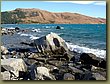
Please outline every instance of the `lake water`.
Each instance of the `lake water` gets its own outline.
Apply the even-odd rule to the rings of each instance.
[[[60,36],[66,41],[68,47],[72,52],[73,50],[79,53],[85,52],[88,53],[92,53],[99,57],[105,58],[106,56],[106,24],[3,24],[2,27],[9,28],[13,28],[18,27],[22,29],[27,29],[30,31],[28,32],[22,33],[20,32],[15,35],[16,37],[13,39],[10,37],[10,38],[6,36],[4,36],[2,37],[2,41],[6,43],[7,45],[8,43],[9,42],[18,41],[20,40],[15,39],[17,37],[23,38],[24,39],[33,40],[48,34],[51,32],[57,33]],[[60,26],[63,28],[61,29],[56,29],[56,26]],[[11,40],[7,42],[6,39]],[[35,31],[37,32],[34,32]]]

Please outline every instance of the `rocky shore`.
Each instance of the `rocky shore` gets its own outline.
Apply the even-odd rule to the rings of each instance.
[[[29,42],[22,42],[18,43],[27,46],[31,46],[31,48],[27,48],[23,47],[19,48],[13,48],[13,47],[9,49],[5,47],[6,46],[2,44],[1,47],[1,76],[2,80],[106,80],[107,78],[107,76],[106,71],[107,73],[106,64],[106,59],[103,59],[95,56],[94,54],[90,53],[78,53],[74,51],[72,52],[69,50],[65,42],[61,37],[54,33],[51,33],[47,35],[37,39],[32,42],[28,43]],[[2,28],[2,35],[9,35],[11,30],[11,35],[12,35],[16,32],[22,31],[18,28],[13,29],[9,30],[6,30]]]

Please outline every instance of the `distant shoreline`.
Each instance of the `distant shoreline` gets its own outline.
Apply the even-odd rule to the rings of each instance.
[[[60,23],[39,23],[40,24],[58,24]],[[37,23],[19,23],[22,24],[39,24]],[[99,23],[102,24],[106,25],[106,23]],[[1,25],[5,25],[7,24],[2,24],[1,22]],[[73,25],[78,25],[79,23],[75,24]],[[70,23],[65,23],[64,24],[68,24]],[[96,22],[95,26],[97,24],[98,25]],[[63,23],[61,23],[59,24],[63,24]],[[9,25],[11,25],[10,23]],[[13,25],[13,24],[12,23],[12,25]],[[15,25],[15,24],[14,23],[14,25]],[[80,23],[80,25],[81,25],[81,24]],[[82,23],[82,25],[83,25],[83,24]],[[86,24],[85,23],[85,25],[86,25]],[[88,24],[87,23],[87,25],[88,25]],[[92,25],[92,24],[91,23],[91,25]],[[93,25],[94,25],[94,24],[93,23]]]
[[[5,12],[1,12],[1,24],[35,24],[33,23],[38,24],[106,24],[106,19],[104,18],[97,18],[89,16],[76,13],[65,12],[63,13],[55,13],[44,10],[38,9],[18,9],[20,8],[10,11]]]

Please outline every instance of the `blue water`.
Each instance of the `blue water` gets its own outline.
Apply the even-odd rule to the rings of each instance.
[[[102,49],[106,49],[106,25],[104,24],[19,24],[15,25],[17,24],[13,25],[14,24],[10,25],[11,24],[7,25],[3,25],[3,27],[17,27],[24,28],[28,29],[37,28],[41,29],[41,32],[38,34],[35,35],[39,37],[42,36],[43,36],[51,32],[57,33],[58,34],[64,39],[68,42],[69,42],[73,43],[77,45],[84,46],[91,48],[95,48],[95,49],[97,48]],[[65,29],[58,30],[54,28],[58,25],[64,28]]]
[[[98,49],[100,52],[97,53],[99,54],[105,52],[106,48],[106,24],[5,24],[3,25],[1,26],[6,28],[15,27],[13,28],[18,27],[22,29],[28,29],[31,31],[29,32],[24,33],[27,34],[32,35],[36,37],[40,37],[48,34],[51,32],[57,33],[60,36],[68,43],[70,43],[74,48],[75,49],[77,48],[72,45],[76,45],[74,46],[78,45],[76,46],[81,47],[80,51],[82,48],[88,52],[88,48],[89,49],[93,49],[92,51],[96,53]],[[39,32],[31,32],[32,29],[39,29]],[[60,29],[56,29],[56,26],[60,26],[64,29],[58,30]],[[94,51],[95,48],[96,51]],[[87,49],[85,49],[86,47]],[[102,51],[103,50],[105,51]],[[105,56],[105,53],[104,54]]]

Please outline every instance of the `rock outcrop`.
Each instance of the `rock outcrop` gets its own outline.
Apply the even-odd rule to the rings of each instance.
[[[39,52],[50,51],[54,51],[59,49],[63,51],[63,49],[64,47],[64,51],[67,52],[68,52],[68,49],[64,40],[56,34],[51,32],[51,33],[45,36],[35,40],[34,43]],[[65,52],[61,52],[63,53]]]
[[[66,44],[64,40],[56,34],[55,33],[51,33],[47,35],[38,39],[34,40],[33,46],[34,45],[38,51],[39,52],[49,54],[53,55],[51,54],[56,55],[63,55],[65,58],[67,56],[69,51]]]

